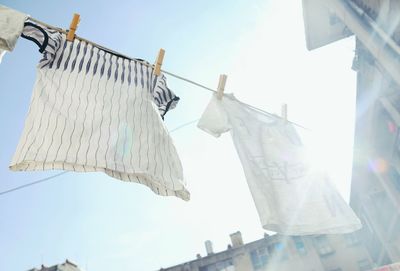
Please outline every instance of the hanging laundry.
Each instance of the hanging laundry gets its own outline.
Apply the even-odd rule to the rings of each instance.
[[[331,184],[329,179],[325,174],[313,169],[305,159],[306,149],[300,137],[292,125],[275,116],[266,114],[241,103],[232,95],[225,95],[223,99],[219,101],[214,94],[198,124],[199,128],[217,137],[226,131],[230,131],[244,170],[245,175],[262,224],[264,229],[288,235],[328,234],[351,232],[361,228],[360,221]]]
[[[6,51],[10,52],[14,49],[18,39],[22,32],[24,25],[25,20],[27,19],[28,15],[22,13],[6,7],[0,5],[0,64]]]
[[[1,50],[0,48],[0,64],[1,64],[4,54],[5,56],[6,51],[5,50]]]
[[[25,23],[21,36],[36,43],[43,56],[37,68],[37,77],[29,110],[22,135],[9,169],[17,171],[58,169],[82,172],[101,171],[117,179],[144,184],[157,194],[167,196],[175,196],[188,201],[190,196],[186,189],[180,159],[162,119],[169,110],[175,107],[179,99],[167,86],[164,74],[157,76],[153,74],[153,69],[149,63],[139,60],[130,60],[89,43],[76,39],[72,42],[67,41],[65,35],[28,20]]]

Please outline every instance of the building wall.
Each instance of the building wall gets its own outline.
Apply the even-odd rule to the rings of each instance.
[[[389,36],[391,36],[399,45],[400,37],[400,29],[398,26],[399,22],[400,6],[400,1],[396,0],[351,0],[364,10],[367,14],[377,22],[380,27],[384,29]]]
[[[333,235],[327,236],[334,252],[325,256],[321,256],[321,262],[323,263],[324,269],[329,271],[334,270],[361,270],[360,265],[361,264],[365,266],[365,269],[368,265],[368,267],[372,268],[372,264],[370,258],[357,235],[357,233],[354,233],[346,235]]]
[[[399,160],[400,102],[400,91],[399,87],[369,53],[361,43],[357,41],[355,62],[353,66],[357,71],[357,87],[356,124],[354,146],[354,153],[352,187],[350,204],[363,222],[362,237],[372,259],[377,266],[400,261],[400,173]],[[361,7],[399,44],[400,30],[399,23],[400,1],[383,0],[379,1],[353,0]]]
[[[267,261],[264,265],[259,268],[253,263],[255,259],[250,259],[251,263],[250,267],[254,269],[245,269],[248,270],[257,270],[264,271],[283,270],[281,271],[292,270],[306,271],[313,270],[323,270],[323,267],[318,255],[310,238],[300,237],[295,237],[274,235],[267,238],[261,242],[256,243],[247,249],[250,257],[253,251],[258,248],[266,247]]]
[[[366,250],[356,235],[331,235],[296,237],[273,235],[238,247],[234,247],[230,249],[189,262],[161,270],[168,271],[277,271],[356,271],[358,270],[363,271],[368,269],[360,269],[359,263],[363,261],[372,269],[371,261]]]
[[[27,271],[80,271],[79,267],[74,263],[66,259],[66,260],[64,263],[56,265],[49,267],[42,265],[40,269],[34,268]]]

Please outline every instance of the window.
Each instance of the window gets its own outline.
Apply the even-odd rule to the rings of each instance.
[[[327,237],[325,236],[318,236],[314,238],[315,242],[316,248],[320,256],[327,256],[334,253],[335,252],[334,250],[329,243],[329,241]]]
[[[232,259],[228,259],[226,260],[220,261],[216,263],[210,264],[199,268],[199,271],[233,271],[235,270]]]
[[[359,270],[362,271],[367,271],[372,269],[372,267],[370,261],[368,259],[364,259],[359,261],[358,262]]]
[[[268,261],[267,249],[264,247],[260,247],[260,248],[253,250],[250,253],[252,264],[255,270],[260,269],[265,266],[267,265]]]
[[[399,193],[400,191],[400,175],[398,171],[392,166],[390,166],[387,173],[392,183],[397,190]]]
[[[268,246],[268,251],[271,256],[272,257],[279,260],[283,261],[288,259],[288,254],[287,252],[284,244],[280,242],[276,242],[278,243],[274,243]]]
[[[191,270],[190,265],[191,264],[185,263],[183,266],[182,271],[190,271]]]
[[[299,236],[293,236],[292,238],[296,248],[299,254],[303,255],[307,252],[303,241],[301,237]]]
[[[348,233],[350,234],[345,234],[344,237],[347,246],[352,246],[357,245],[361,242],[360,241],[358,237],[355,233]]]

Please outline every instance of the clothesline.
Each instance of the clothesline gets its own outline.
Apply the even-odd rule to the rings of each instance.
[[[64,174],[68,173],[68,171],[65,171],[60,173],[41,179],[40,179],[36,181],[22,185],[17,187],[0,192],[0,196],[5,194],[13,192],[17,190],[18,190],[34,185],[50,180],[60,176]]]
[[[124,55],[111,49],[105,47],[94,42],[88,40],[77,35],[76,34],[75,38],[93,45],[97,47],[105,50],[109,52],[127,59],[136,61],[148,67],[154,68],[154,65],[144,61]],[[161,70],[162,72],[169,75],[192,84],[209,91],[212,92],[216,93],[218,91],[191,80],[175,74],[162,69]],[[69,32],[65,30],[48,24],[33,18],[29,18],[31,20],[42,25],[46,27],[60,32],[61,33],[66,34]]]
[[[154,68],[155,65],[149,63],[145,61],[142,61],[138,59],[127,56],[98,44],[76,35],[75,38],[93,45],[104,50],[108,51],[113,54],[123,57],[123,58],[136,61],[148,67]],[[173,77],[191,84],[214,93],[218,93],[216,89],[213,89],[201,84],[194,81],[186,78],[165,70],[161,69],[162,72]],[[38,20],[31,17],[29,19],[48,28],[52,29],[64,34],[68,34],[68,31],[58,27],[53,26]],[[258,108],[243,102],[240,103],[258,111],[265,113],[265,114],[279,118],[282,118],[277,115]],[[287,120],[287,122],[294,125],[304,129],[309,131],[309,129],[297,123]]]
[[[63,170],[53,175],[4,191],[0,191],[2,195],[55,179],[67,171],[86,172],[102,172],[118,180],[138,183],[151,189],[155,194],[163,196],[174,196],[185,201],[190,200],[190,193],[184,180],[183,167],[170,134],[197,121],[193,120],[168,131],[161,118],[174,107],[179,99],[167,86],[166,77],[160,73],[164,51],[160,50],[154,66],[143,60],[130,58],[79,37],[73,42],[79,15],[75,14],[69,31],[27,20],[27,15],[5,8],[6,19],[0,22],[0,38],[6,40],[7,47],[0,46],[1,50],[12,51],[17,39],[21,36],[36,43],[44,55],[37,68],[41,77],[35,85],[28,114],[18,146],[10,165],[10,169],[16,171],[46,170],[50,169]],[[178,75],[162,71],[171,76],[218,94],[213,96],[197,125],[201,129],[215,137],[229,131],[241,162],[248,185],[263,228],[284,235],[300,235],[346,233],[361,229],[361,222],[336,191],[323,168],[315,168],[313,161],[302,155],[308,151],[307,144],[302,144],[303,136],[288,123],[303,127],[287,120],[286,105],[282,107],[281,117],[239,101],[230,93],[221,100],[227,75],[221,75],[217,91]],[[14,24],[24,28],[12,31]],[[60,112],[67,117],[59,121]],[[54,95],[56,103],[49,101]],[[10,40],[9,30],[14,33]]]

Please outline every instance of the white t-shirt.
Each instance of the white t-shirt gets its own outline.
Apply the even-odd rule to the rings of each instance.
[[[2,58],[6,51],[12,51],[14,48],[22,32],[24,27],[24,23],[28,15],[14,10],[4,6],[0,5],[0,64],[2,59]]]
[[[311,169],[311,165],[305,160],[305,148],[293,125],[284,123],[280,118],[259,111],[243,104],[231,95],[225,95],[221,101],[214,95],[198,123],[199,128],[217,137],[226,131],[230,131],[244,170],[246,178],[256,206],[263,228],[267,230],[289,235],[326,234],[353,232],[361,227],[361,223],[354,213],[331,184],[328,177],[324,174]]]
[[[21,36],[37,43],[43,56],[37,68],[37,77],[23,133],[10,166],[11,170],[37,170],[58,169],[85,172],[92,171],[101,171],[113,177],[121,180],[141,183],[149,187],[159,195],[175,196],[189,201],[189,192],[186,190],[181,163],[171,138],[162,120],[167,111],[174,108],[179,99],[166,85],[165,75],[155,76],[151,67],[141,60],[130,60],[77,39],[72,42],[67,41],[64,35],[27,20]]]

